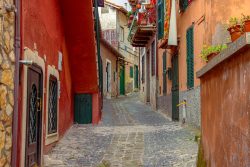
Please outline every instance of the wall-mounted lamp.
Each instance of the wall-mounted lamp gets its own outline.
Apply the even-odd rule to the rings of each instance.
[[[33,61],[29,60],[19,60],[19,63],[24,65],[31,66],[33,65]]]

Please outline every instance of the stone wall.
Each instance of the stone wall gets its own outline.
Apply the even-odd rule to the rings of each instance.
[[[172,96],[170,93],[169,95],[159,96],[157,98],[157,107],[158,111],[159,111],[165,114],[167,117],[172,118]]]
[[[15,30],[14,23],[15,19],[14,17],[14,13],[6,13],[4,6],[9,3],[13,3],[13,0],[0,0],[0,166],[6,166],[4,167],[10,166],[11,158],[12,134],[12,118],[14,103],[14,64],[15,60],[14,47],[14,28]]]
[[[150,87],[150,103],[153,110],[157,110],[157,85],[158,85],[157,83],[156,76],[151,76]]]
[[[184,99],[187,101],[186,110],[186,123],[187,123],[194,126],[195,127],[200,128],[201,121],[200,106],[200,88],[199,86],[195,88],[190,90],[180,92],[179,95],[179,102],[181,103]],[[181,107],[180,105],[179,111],[180,121],[182,121],[183,115],[183,109],[184,105],[182,105]]]

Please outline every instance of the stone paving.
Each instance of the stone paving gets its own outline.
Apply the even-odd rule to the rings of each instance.
[[[74,125],[57,145],[49,154],[45,156],[45,166],[50,167],[102,167],[106,166],[102,164],[113,167],[139,167],[143,166],[148,167],[194,167],[198,148],[197,144],[194,140],[195,132],[186,127],[182,127],[179,123],[172,122],[160,114],[151,110],[150,107],[140,102],[136,95],[126,97],[122,97],[118,99],[110,100],[104,100],[103,120],[98,126],[86,125]]]

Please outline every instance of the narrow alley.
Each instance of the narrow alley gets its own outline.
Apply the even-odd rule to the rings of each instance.
[[[170,167],[174,166],[187,167],[195,166],[197,153],[198,149],[197,144],[194,140],[195,132],[189,128],[183,127],[178,122],[172,122],[159,113],[152,111],[150,107],[140,102],[137,93],[126,97],[121,97],[117,99],[108,100],[104,100],[103,119],[101,123],[97,126],[89,125],[74,125],[65,135],[51,152],[45,156],[45,166],[50,167],[58,166],[59,167],[78,167],[93,166],[113,166],[136,167],[140,166],[153,167]]]

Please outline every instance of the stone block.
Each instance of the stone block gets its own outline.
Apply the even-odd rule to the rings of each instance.
[[[7,88],[5,86],[1,85],[0,86],[0,108],[1,110],[5,110],[6,109],[7,99],[6,100],[7,94]]]
[[[11,89],[13,90],[14,88],[14,84],[13,77],[14,79],[13,72],[10,70],[4,70],[1,75],[0,82],[1,83],[5,84],[6,85]]]

